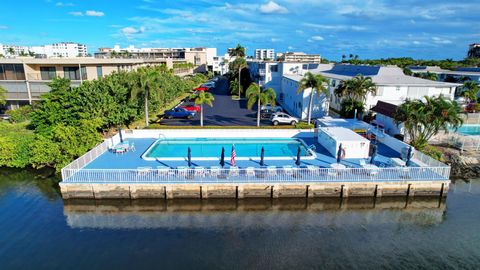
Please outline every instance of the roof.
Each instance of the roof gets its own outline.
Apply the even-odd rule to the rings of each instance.
[[[424,73],[429,72],[437,74],[446,74],[450,75],[467,76],[480,76],[480,68],[473,67],[465,68],[458,68],[455,70],[449,70],[443,69],[437,66],[410,66],[411,71],[415,73]]]
[[[361,141],[368,142],[368,140],[360,135],[351,130],[347,128],[341,127],[323,127],[318,129],[323,132],[332,138],[339,142],[346,141]]]
[[[370,109],[373,111],[386,116],[393,118],[394,113],[397,111],[398,107],[397,105],[382,101],[378,101],[376,105]]]

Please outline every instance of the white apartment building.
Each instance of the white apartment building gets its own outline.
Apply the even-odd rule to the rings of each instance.
[[[254,59],[259,60],[275,60],[275,58],[274,49],[255,49],[254,55]]]
[[[372,78],[372,80],[377,86],[376,93],[367,95],[365,105],[366,109],[369,110],[376,105],[378,101],[383,101],[395,104],[401,104],[407,99],[421,99],[425,96],[437,96],[442,95],[445,97],[453,100],[456,87],[462,86],[460,84],[450,83],[427,80],[411,76],[404,75],[403,70],[395,66],[379,66],[345,65],[339,64],[330,69],[325,69],[326,66],[320,64],[318,69],[314,70],[309,70],[313,73],[322,75],[330,81],[328,88],[330,95],[330,100],[323,95],[318,99],[316,96],[313,103],[313,110],[312,117],[317,118],[328,114],[329,106],[340,111],[342,99],[335,96],[334,92],[341,82],[352,78],[359,74]],[[282,104],[290,113],[305,120],[308,106],[308,101],[305,97],[309,96],[310,91],[304,91],[303,97],[298,97],[296,91],[303,76],[299,74],[291,75],[283,75],[281,89],[283,97]]]
[[[303,52],[286,52],[284,53],[277,53],[276,56],[276,60],[282,62],[292,62],[305,63],[320,64],[321,62],[321,56],[318,54],[307,54]]]
[[[49,45],[39,46],[27,46],[5,45],[0,45],[0,53],[7,57],[25,56],[26,55],[34,56],[34,55],[48,58],[53,57],[62,57],[66,58],[79,57],[86,57],[88,54],[86,45],[77,43],[69,42],[62,42]],[[14,53],[12,55],[12,48]]]

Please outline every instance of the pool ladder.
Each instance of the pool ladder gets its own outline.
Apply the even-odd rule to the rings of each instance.
[[[159,133],[158,138],[160,140],[166,140],[166,136],[162,133]]]

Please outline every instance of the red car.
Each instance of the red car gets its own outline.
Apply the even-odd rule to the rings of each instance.
[[[184,105],[179,107],[182,108],[183,108],[188,111],[193,111],[197,113],[199,113],[201,109],[199,105],[198,105],[188,104],[190,105]]]

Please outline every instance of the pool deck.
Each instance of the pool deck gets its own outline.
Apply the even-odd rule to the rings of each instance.
[[[158,166],[166,166],[174,169],[180,166],[189,166],[186,159],[187,153],[185,153],[185,161],[167,161],[161,160],[151,161],[145,160],[141,157],[156,140],[152,138],[138,139],[129,138],[128,141],[135,144],[136,151],[129,151],[123,154],[116,154],[110,151],[104,153],[83,168],[86,169],[135,169],[139,167],[150,167],[155,168]],[[299,137],[308,145],[315,145],[317,157],[314,159],[301,159],[301,166],[313,165],[323,168],[329,168],[331,163],[336,163],[336,158],[331,155],[316,141],[310,137]],[[379,143],[377,150],[380,157],[389,158],[399,157],[399,154],[387,146]],[[281,167],[285,165],[295,166],[295,160],[292,156],[292,160],[265,160],[265,166],[274,166]],[[258,160],[236,160],[236,166],[242,168],[250,167],[259,168],[261,167]],[[219,166],[220,154],[217,161],[207,160],[197,160],[193,159],[192,166],[200,166],[204,167]],[[347,159],[340,162],[349,167],[360,168],[360,159]],[[230,161],[230,149],[226,149],[225,154],[225,167],[231,166]]]
[[[295,165],[296,156],[286,160],[269,160],[267,155],[263,167],[259,163],[259,157],[248,160],[236,160],[236,167],[230,165],[230,149],[225,150],[225,167],[220,169],[219,158],[214,160],[200,160],[192,159],[192,166],[188,167],[187,159],[183,160],[146,160],[141,157],[157,140],[160,131],[136,130],[124,135],[124,139],[135,145],[135,151],[131,150],[119,155],[107,149],[120,142],[118,134],[106,141],[62,170],[61,192],[64,199],[77,198],[101,199],[106,198],[162,198],[166,199],[181,198],[234,198],[265,197],[270,198],[299,197],[398,196],[424,195],[429,196],[445,196],[448,192],[450,168],[418,152],[409,167],[398,166],[392,161],[400,157],[399,149],[405,149],[405,144],[395,139],[387,137],[377,141],[377,153],[373,167],[366,167],[370,159],[347,159],[340,161],[344,168],[335,168],[336,158],[318,143],[314,131],[296,130],[235,130],[217,130],[213,133],[208,130],[162,131],[170,138],[221,138],[231,136],[257,138],[293,138],[302,139],[307,146],[315,145],[315,159],[302,158],[300,166]]]

